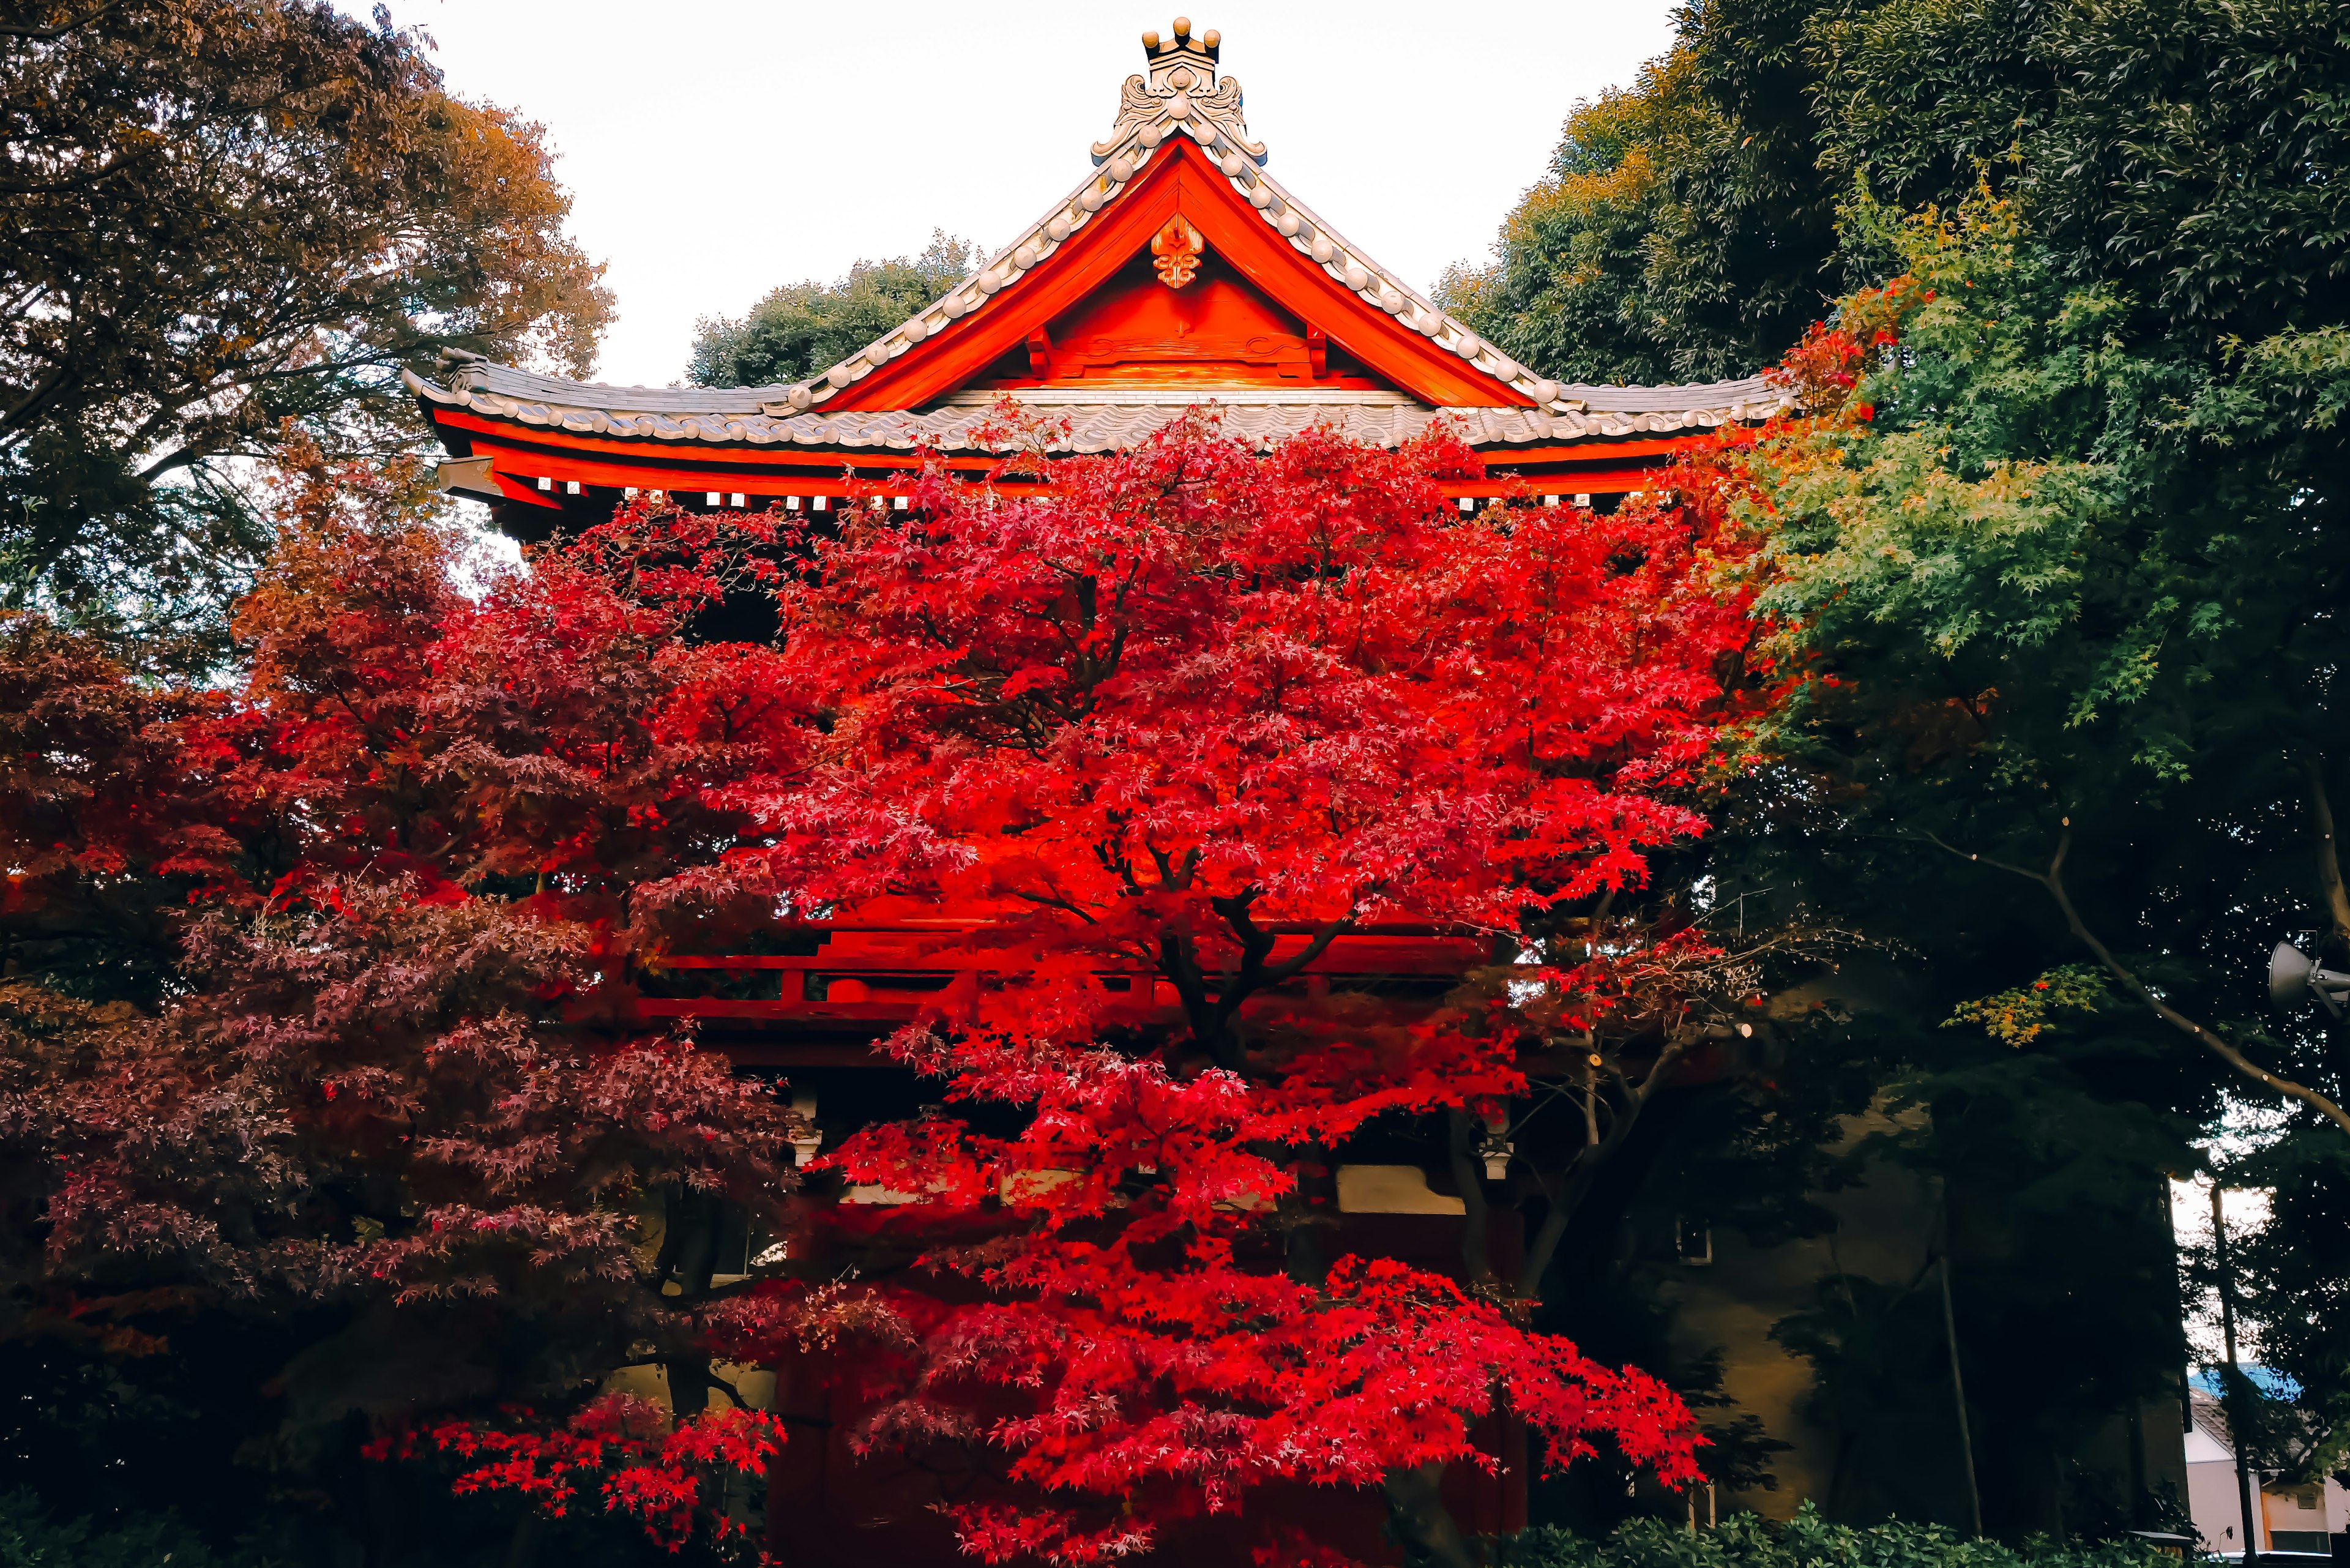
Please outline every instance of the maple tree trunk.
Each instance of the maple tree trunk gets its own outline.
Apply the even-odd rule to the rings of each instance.
[[[1388,1470],[1382,1487],[1394,1538],[1404,1546],[1407,1568],[1471,1568],[1477,1559],[1440,1493],[1444,1466],[1433,1463]],[[1490,1262],[1490,1212],[1482,1187],[1482,1172],[1474,1157],[1477,1121],[1461,1109],[1448,1113],[1450,1166],[1464,1206],[1462,1254],[1466,1282],[1471,1290],[1491,1289],[1496,1281]]]
[[[1289,1163],[1295,1175],[1296,1187],[1279,1202],[1284,1252],[1284,1271],[1289,1278],[1302,1283],[1319,1283],[1327,1277],[1331,1261],[1324,1245],[1322,1215],[1335,1211],[1335,1196],[1326,1147],[1316,1141],[1293,1152]],[[1263,1151],[1269,1159],[1279,1160],[1284,1151],[1274,1146]]]
[[[1403,1549],[1406,1568],[1478,1568],[1478,1557],[1440,1498],[1440,1483],[1445,1467],[1434,1462],[1389,1469],[1382,1480],[1394,1535]]]
[[[1448,1113],[1448,1150],[1451,1171],[1465,1210],[1461,1250],[1467,1285],[1473,1291],[1491,1288],[1495,1281],[1490,1255],[1490,1211],[1482,1189],[1482,1171],[1475,1152],[1479,1122],[1464,1109],[1455,1108]]]
[[[1569,1223],[1579,1194],[1569,1189],[1552,1201],[1524,1255],[1517,1293],[1523,1298],[1539,1299],[1543,1279]]]
[[[711,1288],[724,1217],[723,1198],[672,1186],[667,1197],[664,1237],[655,1269],[664,1281],[674,1278],[683,1297],[703,1294]],[[707,1409],[712,1386],[711,1363],[708,1355],[690,1355],[666,1358],[662,1364],[668,1380],[672,1410],[680,1420],[698,1417]]]
[[[536,1506],[526,1508],[509,1537],[502,1563],[502,1568],[534,1568],[544,1530],[543,1515]]]
[[[787,1462],[768,1467],[766,1552],[776,1568],[819,1568],[838,1559],[830,1532],[836,1514],[830,1500],[831,1407],[817,1352],[790,1345],[774,1361],[775,1382],[772,1408],[789,1432]]]

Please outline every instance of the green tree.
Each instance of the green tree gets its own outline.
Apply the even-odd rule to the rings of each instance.
[[[2251,1305],[2325,1421],[2343,1408],[2345,1320],[2333,1285],[2350,1157],[2349,1061],[2314,1008],[2273,1009],[2262,985],[2269,947],[2288,935],[2340,966],[2350,944],[2332,809],[2350,758],[2339,601],[2350,567],[2337,520],[2350,472],[2340,415],[2350,403],[2350,332],[2289,330],[2210,356],[2169,302],[2073,278],[2071,252],[2043,241],[2011,203],[1982,196],[1953,218],[1852,211],[1903,272],[1886,290],[1859,293],[1793,358],[1808,415],[1726,460],[1730,493],[1774,540],[1764,604],[1787,628],[1786,653],[1810,677],[1784,768],[1752,794],[1748,875],[1919,956],[1926,976],[1908,1011],[1904,1094],[1931,1115],[1896,1140],[1903,1156],[1948,1184],[1962,1324],[1999,1316],[1986,1293],[2001,1265],[1969,1240],[1970,1217],[1997,1212],[2020,1241],[2037,1225],[2078,1260],[2115,1241],[2081,1214],[2154,1204],[2161,1174],[2191,1162],[2184,1139],[2233,1098],[2264,1106],[2279,1131],[2256,1161],[2231,1175],[2282,1186],[2281,1223],[2251,1249]],[[1790,1328],[1828,1373],[1859,1367],[1828,1299],[1819,1318]],[[2073,1303],[2047,1300],[1996,1344],[2048,1345]],[[2135,1336],[2141,1376],[2160,1366],[2162,1345],[2112,1300],[2107,1341]],[[2137,1277],[2131,1301],[2166,1306],[2161,1268],[2115,1259],[2094,1277]]]
[[[2350,19],[2320,0],[1691,0],[1679,12],[1676,46],[1630,89],[1580,105],[1568,119],[1551,171],[1506,219],[1490,264],[1448,275],[1446,302],[1510,352],[1554,375],[1598,382],[1743,374],[1771,362],[1849,288],[1889,277],[1901,263],[1868,224],[1840,223],[1838,213],[1869,197],[1903,210],[1958,204],[1981,182],[2017,202],[2068,280],[2120,286],[2141,303],[2134,331],[2180,334],[2213,355],[2228,341],[2342,320],[2350,299]]]
[[[1536,1527],[1494,1542],[1495,1568],[2154,1568],[2171,1560],[2137,1540],[2090,1545],[2035,1540],[2021,1552],[1993,1542],[1963,1539],[1947,1529],[1908,1522],[1858,1529],[1830,1522],[1807,1503],[1784,1526],[1773,1526],[1752,1515],[1738,1516],[1692,1532],[1669,1521],[1637,1520],[1602,1540],[1583,1538],[1557,1529]]]
[[[2137,1229],[2189,1133],[2240,1096],[2276,1107],[2283,1132],[2230,1178],[2275,1187],[2277,1222],[2241,1245],[2244,1299],[2269,1356],[2302,1384],[2305,1464],[2339,1466],[2350,1378],[2339,1290],[2350,1150],[2334,1119],[2350,1065],[2318,1018],[2268,1009],[2257,983],[2268,944],[2288,933],[2350,962],[2350,927],[2329,820],[2343,778],[2333,612],[2345,566],[2330,539],[2342,496],[2345,322],[2350,316],[2350,17],[2303,0],[1690,0],[1672,51],[1629,90],[1576,109],[1547,179],[1510,216],[1490,265],[1447,279],[1451,302],[1507,349],[1556,375],[1597,381],[1741,373],[1774,361],[1813,317],[1838,322],[1854,354],[1859,390],[1812,384],[1852,417],[1757,453],[1751,493],[1781,552],[1773,607],[1806,631],[1789,649],[1821,676],[1783,754],[1725,800],[1710,864],[1721,891],[1857,929],[1902,959],[1855,1025],[1855,1061],[1877,1052],[1887,1091],[1918,1113],[1884,1149],[1944,1185],[1964,1335],[2003,1357],[2062,1343],[2086,1358],[2060,1380],[2017,1375],[2001,1390],[2126,1386],[2090,1360],[2154,1369],[2158,1324],[2085,1337],[2061,1324],[2089,1253]],[[1870,1430],[1937,1315],[1915,1291],[1877,1307],[1836,1281],[1786,1334],[1821,1366],[1820,1411],[1847,1434]],[[2021,1241],[2057,1191],[2103,1215],[2042,1292],[1993,1257],[2005,1217]],[[2003,1415],[2057,1447],[2097,1411],[2087,1397]],[[1967,224],[1902,226],[1887,215],[1973,203]],[[1898,306],[1850,291],[1909,275]],[[2138,1300],[2163,1304],[2158,1268]]]
[[[1949,223],[1931,212],[1887,234],[1908,265],[1892,288],[1860,297],[1807,354],[1825,374],[1814,395],[1835,410],[1754,452],[1755,495],[1768,497],[1779,576],[1763,601],[1800,628],[1801,650],[1832,672],[1812,697],[1813,736],[1838,736],[1846,759],[1869,758],[1869,801],[1900,839],[1986,875],[2030,884],[2064,934],[2029,988],[1969,1012],[2022,1045],[2056,1002],[2078,1012],[2133,1010],[2220,1059],[2243,1092],[2276,1094],[2350,1135],[2319,1032],[2259,1021],[2261,961],[2279,932],[2317,930],[2330,946],[2350,943],[2330,813],[2343,748],[2332,680],[2348,648],[2329,607],[2350,567],[2331,524],[2350,475],[2337,413],[2350,400],[2350,332],[2293,333],[2243,348],[2218,368],[2175,348],[2133,348],[2139,309],[2118,289],[2075,287],[2006,204],[1984,202]],[[2245,1018],[2232,1032],[2202,1021]]]
[[[2344,319],[2350,292],[2350,16],[2324,0],[1884,0],[1818,5],[1804,17],[1801,48],[1824,179],[1860,183],[1903,209],[1957,202],[1982,176],[2020,205],[2069,280],[2112,282],[2140,303],[2139,328],[2215,347],[2230,335],[2249,338]],[[1711,53],[1730,54],[1755,13],[1780,13],[1787,0],[1713,0],[1703,12]]]
[[[1451,268],[1438,286],[1439,299],[1513,355],[1561,379],[1589,383],[1669,382],[1739,377],[1775,359],[1837,292],[1834,199],[1805,152],[1792,160],[1766,155],[1736,111],[1709,91],[1700,52],[1685,46],[1647,67],[1636,87],[1579,105],[1567,120],[1549,172],[1506,218],[1489,266]]]
[[[2341,1282],[2350,1277],[2350,1159],[2339,1147],[2315,1137],[2289,1137],[2258,1152],[2232,1175],[2245,1185],[2268,1187],[2273,1194],[2268,1221],[2247,1237],[2232,1238],[2239,1303],[2259,1330],[2259,1361],[2291,1380],[2297,1396],[2270,1400],[2258,1388],[2235,1390],[2266,1409],[2266,1461],[2291,1479],[2305,1481],[2350,1474],[2350,1303],[2345,1303]]]
[[[555,181],[539,127],[451,94],[417,34],[362,24],[307,0],[62,0],[11,7],[0,35],[0,181],[9,213],[0,241],[0,607],[47,607],[150,664],[203,669],[224,651],[226,607],[266,549],[268,531],[249,492],[255,464],[276,457],[293,426],[333,454],[413,446],[422,434],[396,371],[449,348],[588,369],[611,307],[599,272],[562,233],[569,199]]]
[[[774,288],[739,318],[711,317],[700,319],[687,374],[693,385],[713,387],[764,386],[798,380],[831,366],[940,297],[969,274],[972,244],[938,232],[919,256],[857,261],[845,277],[830,285],[809,281]]]

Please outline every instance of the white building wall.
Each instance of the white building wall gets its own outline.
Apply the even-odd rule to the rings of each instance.
[[[2185,1434],[2189,1509],[2205,1549],[2215,1552],[2240,1553],[2244,1550],[2241,1525],[2241,1511],[2232,1455],[2225,1446],[2199,1427]],[[2272,1530],[2325,1531],[2330,1536],[2350,1532],[2350,1493],[2330,1477],[2323,1484],[2321,1508],[2312,1511],[2297,1511],[2288,1500],[2276,1494],[2256,1494],[2254,1501],[2261,1535],[2258,1549],[2272,1551]]]

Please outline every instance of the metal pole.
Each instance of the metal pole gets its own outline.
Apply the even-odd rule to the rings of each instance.
[[[1946,1190],[1941,1219],[1942,1246],[1938,1270],[1959,1436],[1960,1443],[1972,1535],[1980,1539],[1983,1534],[1982,1511],[1971,1440],[1958,1338],[1956,1333],[1950,1274],[1949,1221]]]
[[[2211,1196],[2216,1285],[2220,1311],[2226,1367],[2221,1379],[2222,1409],[2227,1416],[2238,1483],[2241,1524],[2244,1535],[2243,1561],[2248,1564],[2257,1562],[2260,1551],[2254,1486],[2247,1451],[2250,1423],[2241,1418],[2242,1402],[2236,1391],[2235,1377],[2240,1376],[2231,1272],[2222,1201],[2223,1189],[2215,1174]]]

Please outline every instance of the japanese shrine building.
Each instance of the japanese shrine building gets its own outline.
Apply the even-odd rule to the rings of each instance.
[[[1144,34],[1147,72],[1129,77],[1086,178],[970,278],[852,355],[800,382],[759,387],[646,389],[577,382],[471,358],[407,382],[452,458],[440,466],[442,489],[489,502],[501,529],[526,540],[602,523],[628,494],[657,489],[691,507],[829,509],[845,496],[882,493],[928,452],[974,473],[996,461],[978,431],[1004,396],[1067,425],[1051,450],[1076,455],[1130,446],[1196,406],[1216,409],[1227,432],[1263,443],[1322,423],[1391,446],[1450,419],[1485,461],[1488,477],[1448,486],[1463,504],[1530,489],[1548,504],[1597,504],[1654,485],[1676,454],[1723,424],[1762,421],[1785,405],[1785,393],[1765,377],[1675,387],[1564,385],[1519,364],[1358,249],[1266,172],[1267,150],[1247,135],[1240,83],[1219,72],[1220,38],[1178,19],[1169,36]],[[964,923],[943,918],[830,924],[778,934],[761,954],[678,954],[639,1004],[646,1016],[691,1018],[744,1070],[787,1072],[793,1098],[816,1124],[802,1158],[867,1120],[910,1115],[920,1091],[873,1054],[873,1040],[956,997],[988,961],[952,944]],[[1802,1497],[1832,1497],[1845,1459],[1803,1416],[1812,1374],[1770,1334],[1831,1271],[1896,1282],[1923,1276],[1924,1195],[1897,1172],[1820,1201],[1837,1212],[1843,1238],[1770,1247],[1674,1240],[1685,1332],[1727,1351],[1727,1391],[1789,1449],[1774,1464],[1785,1490],[1718,1499],[1783,1517]],[[856,1553],[910,1563],[954,1560],[935,1537],[932,1477],[858,1469],[837,1426],[816,1459],[780,1473],[770,1517],[823,1562]],[[1445,1270],[1456,1259],[1463,1200],[1416,1166],[1337,1167],[1338,1245]],[[1300,979],[1305,988],[1372,988],[1399,998],[1440,996],[1483,950],[1455,934],[1393,927],[1339,937]],[[1446,1491],[1464,1529],[1506,1531],[1525,1521],[1525,1471],[1515,1431],[1493,1434],[1514,1462],[1504,1477],[1451,1477]],[[2144,1430],[2117,1424],[2097,1468],[2110,1475],[2185,1475],[2178,1439],[2152,1406]],[[829,1424],[825,1407],[783,1376],[773,1398],[796,1420]],[[1164,1001],[1151,974],[1107,981],[1142,1009]],[[879,1189],[851,1189],[837,1201],[888,1202]]]
[[[1093,172],[968,280],[856,353],[802,382],[751,388],[633,388],[577,382],[474,359],[454,365],[445,382],[406,377],[453,460],[442,465],[442,488],[491,501],[505,531],[526,538],[603,520],[629,492],[662,489],[689,505],[813,507],[889,479],[926,449],[974,470],[990,462],[973,432],[1003,394],[1069,425],[1056,450],[1089,453],[1130,445],[1196,404],[1219,408],[1226,431],[1265,442],[1325,421],[1362,439],[1393,445],[1450,418],[1487,462],[1489,480],[1452,486],[1466,498],[1530,482],[1553,500],[1595,500],[1639,490],[1677,450],[1722,422],[1761,418],[1780,406],[1782,392],[1762,378],[1681,386],[1584,386],[1549,380],[1516,362],[1380,265],[1266,173],[1267,149],[1248,137],[1239,81],[1218,73],[1219,36],[1178,20],[1169,37],[1145,34],[1148,71],[1126,80],[1111,132],[1090,149]]]

